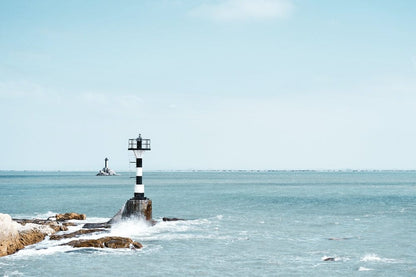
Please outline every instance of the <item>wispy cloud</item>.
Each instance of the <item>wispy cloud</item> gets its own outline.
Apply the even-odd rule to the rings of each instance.
[[[0,82],[0,98],[7,99],[35,98],[45,98],[50,96],[50,92],[49,92],[42,86],[38,84],[32,82],[26,81],[9,81],[7,82]]]
[[[294,7],[293,3],[289,0],[224,0],[214,3],[205,3],[192,9],[189,15],[193,16],[206,18],[218,21],[235,21],[256,20],[260,20],[276,18],[284,18],[290,16]]]

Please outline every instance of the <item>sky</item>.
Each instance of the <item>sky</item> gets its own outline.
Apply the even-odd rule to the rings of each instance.
[[[152,139],[152,151],[144,153],[143,170],[197,170],[234,169],[275,170],[307,169],[320,170],[371,169],[416,169],[416,1],[360,0],[342,1],[322,0],[177,0],[119,1],[0,1],[0,114],[2,121],[0,140],[0,170],[88,170],[97,171],[103,167],[105,157],[109,158],[110,169],[128,170],[133,156],[127,149],[128,139],[139,136]]]

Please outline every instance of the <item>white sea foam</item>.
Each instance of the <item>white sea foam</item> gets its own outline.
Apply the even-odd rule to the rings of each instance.
[[[42,213],[36,212],[32,214],[17,214],[13,215],[13,218],[17,218],[34,219],[46,219],[50,217],[54,217],[57,213],[58,212],[48,211],[44,213]]]
[[[336,256],[324,256],[320,259],[323,261],[327,260],[328,259],[333,259],[333,261],[336,261],[349,260],[348,258],[343,258]]]
[[[372,271],[373,269],[368,268],[364,267],[360,266],[362,267],[359,267],[358,271]]]
[[[113,225],[111,229],[110,235],[130,237],[140,241],[157,240],[172,240],[176,239],[207,238],[212,234],[208,234],[194,233],[196,231],[204,229],[205,226],[209,225],[211,221],[203,219],[180,221],[174,221],[160,222],[153,226],[152,226],[147,222],[143,220],[138,220],[124,220]]]
[[[363,257],[360,260],[360,261],[365,262],[377,262],[392,263],[396,261],[394,259],[382,258],[377,255],[373,253],[369,254],[367,254]]]
[[[3,277],[16,276],[23,276],[23,273],[20,272],[16,270],[15,270],[11,272],[5,272],[3,276]]]
[[[0,241],[7,239],[9,237],[13,236],[17,236],[19,228],[21,228],[21,225],[13,221],[12,220],[10,216],[11,215],[0,213]]]

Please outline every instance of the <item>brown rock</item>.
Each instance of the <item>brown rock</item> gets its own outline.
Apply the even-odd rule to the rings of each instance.
[[[143,248],[141,244],[137,242],[135,242],[129,238],[119,237],[101,237],[103,238],[95,239],[87,239],[75,240],[62,245],[69,245],[77,248],[82,247],[108,248],[125,248],[138,249]]]
[[[56,214],[56,221],[62,221],[75,219],[73,220],[84,220],[86,219],[86,215],[85,214],[71,213],[67,213],[63,214]]]
[[[106,230],[100,229],[82,229],[75,232],[67,234],[57,235],[52,235],[50,236],[50,240],[59,240],[63,239],[76,237],[81,235],[86,234],[98,232],[102,232]]]
[[[12,219],[16,222],[24,226],[27,224],[34,224],[48,226],[56,232],[61,231],[66,231],[68,230],[67,226],[71,226],[73,225],[62,224],[58,223],[58,222],[47,219],[48,220],[38,219]]]
[[[63,222],[62,225],[66,227],[71,226],[77,226],[77,224],[72,222]]]
[[[12,254],[19,250],[23,248],[22,244],[20,243],[18,234],[14,234],[6,237],[3,237],[0,241],[0,257]]]
[[[47,234],[38,229],[29,229],[31,230],[27,230],[19,232],[19,239],[20,243],[24,246],[22,248],[25,246],[37,243],[43,240]]]

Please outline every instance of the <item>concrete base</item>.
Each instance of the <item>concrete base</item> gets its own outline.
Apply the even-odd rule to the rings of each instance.
[[[140,200],[133,198],[127,201],[121,214],[122,219],[135,217],[138,218],[143,218],[149,221],[152,220],[152,201],[149,199]]]

